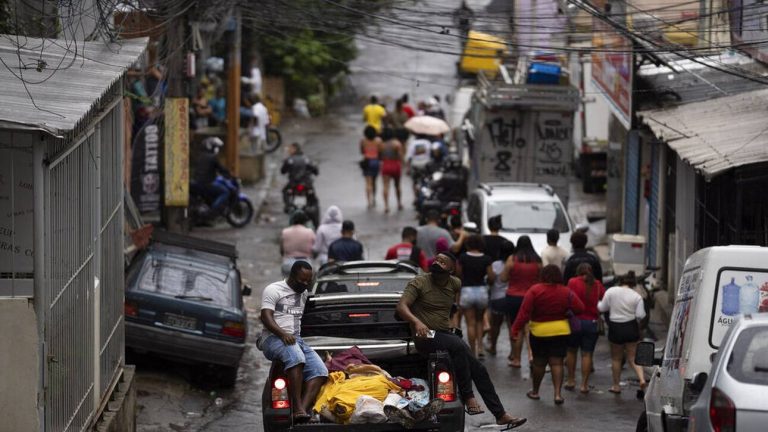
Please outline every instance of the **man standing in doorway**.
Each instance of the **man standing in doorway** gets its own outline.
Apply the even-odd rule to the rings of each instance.
[[[460,395],[466,411],[470,416],[484,413],[473,392],[472,384],[474,383],[488,408],[496,419],[496,424],[505,426],[509,429],[520,426],[526,422],[526,418],[516,418],[505,411],[487,371],[481,362],[475,358],[466,342],[451,328],[450,316],[453,305],[458,301],[462,281],[452,275],[455,269],[456,259],[451,253],[439,253],[430,267],[430,273],[417,276],[409,282],[397,306],[397,314],[410,323],[416,349],[422,354],[429,354],[439,350],[448,352],[453,363]]]
[[[281,361],[289,381],[289,393],[293,408],[293,421],[299,423],[309,421],[311,409],[323,384],[327,381],[328,371],[318,354],[300,338],[301,319],[308,296],[306,292],[311,285],[313,278],[313,270],[309,263],[302,261],[296,261],[291,268],[289,277],[285,280],[273,283],[265,288],[262,298],[261,320],[264,326],[262,333],[257,342],[257,346],[269,361]]]

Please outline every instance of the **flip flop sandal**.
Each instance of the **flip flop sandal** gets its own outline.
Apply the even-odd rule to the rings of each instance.
[[[580,393],[585,395],[590,393],[590,390],[588,389],[580,389]]]
[[[564,389],[570,391],[575,391],[575,384],[573,385],[564,385]]]
[[[464,406],[464,410],[468,415],[472,416],[482,414],[486,412],[483,409],[478,406],[474,407]]]
[[[503,427],[499,430],[502,431],[507,431],[518,427],[526,423],[528,419],[524,418],[514,418],[509,422],[498,426],[502,426]]]
[[[540,396],[532,391],[530,391],[526,393],[526,395],[529,399],[536,400],[540,400]]]
[[[621,394],[621,390],[616,390],[612,388],[609,388],[608,392],[615,394]]]
[[[508,366],[514,368],[521,368],[521,364],[518,362],[514,362],[513,360],[509,360],[508,362]]]
[[[554,401],[555,405],[561,405],[565,402],[564,398],[555,398]]]

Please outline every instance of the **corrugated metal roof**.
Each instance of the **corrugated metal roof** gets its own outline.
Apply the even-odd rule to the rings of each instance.
[[[15,35],[0,35],[0,58],[6,65],[0,64],[0,129],[39,129],[56,136],[62,137],[75,130],[94,110],[99,108],[102,98],[124,74],[128,67],[142,55],[147,45],[147,38],[120,41],[116,43],[70,41],[51,39],[19,38],[19,45]],[[36,69],[41,60],[46,64],[39,73]],[[27,83],[26,88],[20,77],[22,76]]]
[[[709,179],[731,168],[754,163],[768,161],[768,89],[754,91],[662,109],[645,111],[639,113],[645,123],[653,130],[657,137],[662,138],[684,160]]]

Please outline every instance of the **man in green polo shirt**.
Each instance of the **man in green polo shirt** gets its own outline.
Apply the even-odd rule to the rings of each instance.
[[[456,260],[451,253],[439,253],[430,267],[430,273],[417,276],[409,282],[397,307],[398,314],[410,323],[416,349],[424,355],[438,351],[447,351],[452,359],[460,395],[465,406],[465,410],[470,416],[484,413],[473,393],[472,382],[476,385],[480,394],[499,425],[507,426],[505,430],[517,427],[525,423],[527,419],[514,417],[504,410],[486,369],[473,355],[471,350],[461,337],[452,332],[450,318],[452,306],[458,302],[462,282],[453,275]]]

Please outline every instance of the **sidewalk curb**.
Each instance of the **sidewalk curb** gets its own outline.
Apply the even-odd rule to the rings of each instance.
[[[255,185],[256,189],[256,194],[253,201],[254,207],[254,214],[253,223],[259,223],[269,193],[272,188],[279,170],[277,160],[273,153],[269,154],[265,154],[264,163],[264,169],[265,175],[263,179]]]

